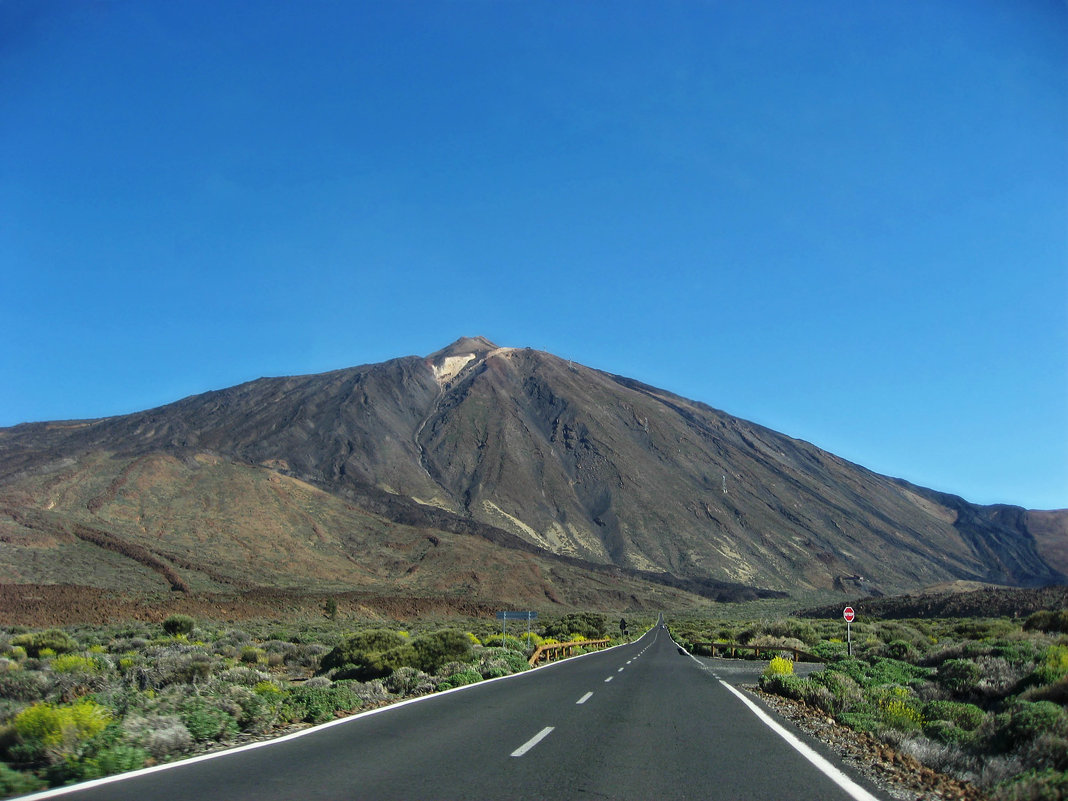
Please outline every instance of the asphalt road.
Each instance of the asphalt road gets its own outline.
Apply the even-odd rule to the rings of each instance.
[[[665,629],[657,627],[630,645],[558,663],[518,676],[482,683],[368,714],[291,738],[92,787],[72,788],[61,797],[81,801],[266,801],[386,799],[756,799],[808,801],[888,798],[855,776],[851,778],[865,789],[844,790],[758,717],[725,683],[750,680],[759,668],[721,660],[699,660],[680,653]]]

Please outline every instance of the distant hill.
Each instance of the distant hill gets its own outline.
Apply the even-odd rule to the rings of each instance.
[[[97,420],[33,423],[0,430],[0,571],[11,583],[174,588],[192,594],[269,587],[313,592],[366,589],[389,594],[478,597],[495,603],[579,605],[598,601],[622,608],[812,590],[871,595],[901,593],[945,581],[976,581],[1037,587],[1066,581],[1068,512],[1029,512],[1013,506],[982,506],[866,470],[811,445],[656,388],[529,349],[501,348],[478,336],[462,339],[427,357],[408,357],[316,375],[265,378],[139,413]]]

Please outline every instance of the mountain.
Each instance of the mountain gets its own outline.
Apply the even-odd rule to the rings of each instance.
[[[1030,512],[1012,506],[982,506],[866,470],[811,445],[654,387],[529,349],[503,348],[479,337],[464,338],[426,357],[408,357],[315,375],[261,379],[136,414],[97,420],[38,423],[0,429],[0,568],[21,582],[54,583],[73,572],[84,583],[105,586],[98,576],[136,567],[150,579],[207,591],[235,587],[369,588],[394,593],[472,593],[488,599],[580,603],[579,574],[603,576],[620,605],[665,601],[669,590],[677,603],[756,592],[838,591],[888,595],[954,579],[1031,587],[1064,582],[1068,512]],[[505,576],[535,564],[545,580],[521,591]],[[462,576],[504,559],[492,589]],[[426,562],[447,539],[456,559]]]

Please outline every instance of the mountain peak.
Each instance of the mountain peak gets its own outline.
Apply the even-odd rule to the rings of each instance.
[[[498,346],[484,337],[462,337],[443,349],[428,356],[427,360],[434,371],[435,376],[439,383],[443,385],[454,377],[470,363],[484,358],[490,353],[499,350]]]
[[[474,337],[461,337],[445,348],[429,355],[427,359],[432,362],[436,362],[447,357],[473,355],[477,357],[481,357],[492,351],[499,349],[497,345],[481,335]]]

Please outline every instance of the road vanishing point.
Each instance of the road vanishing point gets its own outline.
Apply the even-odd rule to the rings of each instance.
[[[733,684],[754,682],[762,664],[696,658],[680,650],[660,623],[633,643],[551,664],[535,670],[392,705],[273,740],[27,797],[98,801],[346,801],[404,799],[624,799],[668,801],[672,799],[800,801],[867,801],[890,798],[845,765],[828,749],[781,720]]]

